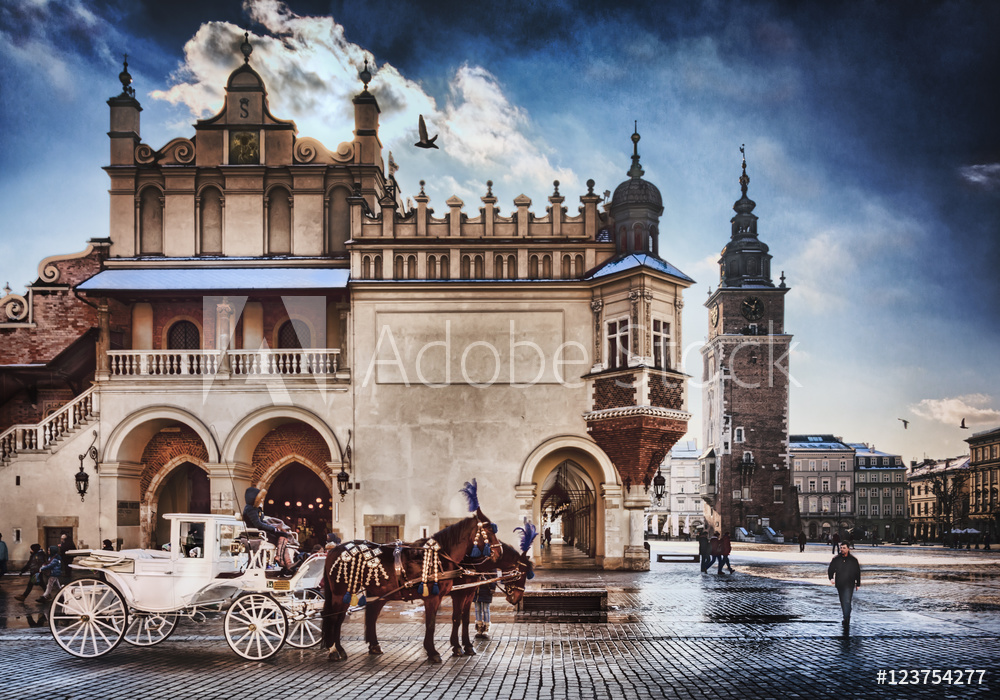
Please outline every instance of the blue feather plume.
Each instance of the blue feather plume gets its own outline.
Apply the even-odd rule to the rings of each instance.
[[[477,483],[475,477],[470,482],[466,482],[460,492],[466,496],[470,513],[479,510],[480,506],[477,493]]]
[[[524,517],[524,527],[519,527],[514,529],[515,533],[521,532],[521,549],[522,553],[526,553],[530,548],[534,539],[537,537],[538,529]]]

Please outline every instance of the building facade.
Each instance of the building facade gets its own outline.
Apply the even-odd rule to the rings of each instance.
[[[606,206],[591,182],[571,215],[556,182],[537,215],[528,196],[518,196],[507,216],[487,182],[473,212],[455,196],[438,218],[422,188],[408,207],[383,159],[377,96],[368,90],[367,65],[343,142],[333,148],[298,134],[293,122],[271,115],[264,83],[249,61],[253,49],[244,37],[242,63],[229,77],[219,114],[195,123],[194,133],[155,149],[141,140],[140,111],[125,64],[121,93],[110,99],[110,232],[80,254],[47,258],[27,295],[8,293],[0,302],[9,322],[0,324],[3,363],[0,487],[6,521],[24,535],[11,557],[25,559],[28,545],[69,531],[81,547],[116,538],[124,547],[157,546],[165,539],[165,512],[239,512],[246,486],[267,488],[265,510],[318,539],[327,531],[370,540],[416,539],[463,516],[461,484],[476,477],[484,510],[508,533],[526,517],[539,524],[559,518],[562,531],[600,568],[649,568],[641,534],[650,481],[669,449],[688,429],[685,377],[680,371],[682,294],[693,281],[660,256],[662,199],[656,187],[643,179],[635,133],[631,169]],[[87,493],[78,495],[74,473],[89,480]]]
[[[878,451],[872,446],[865,443],[849,443],[854,450],[854,492],[855,538],[860,539],[897,542],[907,537],[909,532],[909,512],[907,498],[909,490],[906,486],[906,468],[901,456]]]
[[[811,541],[822,541],[836,533],[843,539],[851,533],[855,526],[854,499],[854,449],[840,438],[829,434],[809,435],[804,434],[789,436],[789,453],[792,464],[792,477],[797,496],[803,530]]]
[[[669,533],[671,537],[690,535],[705,528],[703,506],[700,492],[701,468],[699,459],[701,454],[697,440],[684,440],[677,443],[671,450],[662,465],[662,473],[666,481],[666,495],[661,503],[657,504],[654,497],[651,506],[650,530],[659,533]]]
[[[966,441],[970,446],[970,499],[969,518],[970,526],[988,536],[992,542],[997,542],[997,538],[1000,533],[1000,427],[976,433]]]
[[[918,541],[934,541],[946,539],[956,529],[965,529],[964,521],[969,517],[970,460],[967,455],[937,460],[928,458],[919,463],[912,460],[907,472],[907,485],[909,490],[910,528],[911,539]]]
[[[784,297],[788,290],[782,273],[780,285],[773,284],[769,248],[758,238],[755,204],[747,195],[749,181],[744,158],[740,181],[742,196],[734,205],[730,241],[721,252],[719,285],[705,303],[709,316],[709,340],[703,348],[703,442],[701,495],[703,500],[706,524],[712,532],[728,532],[735,537],[738,527],[759,535],[767,526],[787,536],[796,536],[799,526],[788,465],[789,351],[791,337],[784,328]]]

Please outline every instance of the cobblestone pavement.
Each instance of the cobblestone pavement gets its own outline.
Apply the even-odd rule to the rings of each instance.
[[[36,628],[38,604],[13,601],[25,579],[8,576],[0,584],[0,699],[204,698],[513,698],[937,698],[996,697],[1000,688],[1000,552],[962,552],[886,547],[856,551],[863,567],[863,588],[856,594],[851,637],[842,637],[837,594],[824,578],[830,550],[812,546],[800,555],[795,547],[738,545],[732,557],[736,575],[700,574],[697,564],[655,563],[647,573],[541,570],[529,588],[606,586],[611,608],[603,619],[517,614],[499,598],[493,605],[491,640],[476,642],[477,656],[449,657],[450,604],[439,613],[436,641],[445,663],[429,665],[422,647],[422,611],[416,604],[389,604],[378,628],[384,656],[367,656],[359,615],[345,623],[346,663],[328,663],[322,650],[286,648],[267,662],[247,662],[228,649],[219,621],[182,622],[171,639],[153,648],[120,647],[103,657],[86,661],[69,656],[54,643],[46,627]],[[920,673],[917,683],[898,684],[902,669],[954,670],[942,684]],[[694,543],[654,543],[651,551],[689,552]],[[954,684],[956,669],[983,669],[968,683]]]

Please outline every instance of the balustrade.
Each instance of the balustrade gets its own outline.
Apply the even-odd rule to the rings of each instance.
[[[217,376],[222,366],[222,353],[217,350],[130,350],[109,352],[109,372],[112,379],[141,377],[180,378],[195,376]],[[274,375],[281,376],[326,375],[336,373],[339,365],[339,349],[270,349],[266,350],[237,350],[228,352],[229,372],[231,376],[251,376]]]

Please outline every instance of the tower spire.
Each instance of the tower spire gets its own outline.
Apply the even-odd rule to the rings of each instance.
[[[633,178],[641,178],[644,173],[639,162],[639,156],[637,148],[638,143],[641,138],[637,131],[637,120],[635,120],[634,134],[630,137],[633,143],[633,150],[632,163],[631,167],[627,173],[627,175]]]
[[[244,57],[245,64],[249,63],[250,56],[253,52],[253,48],[249,41],[249,36],[248,32],[244,32],[244,40],[240,47],[240,49]]]
[[[741,188],[744,199],[747,195],[748,186],[750,179],[746,171],[745,144],[741,144],[740,151],[742,155],[742,174],[739,180]]]

